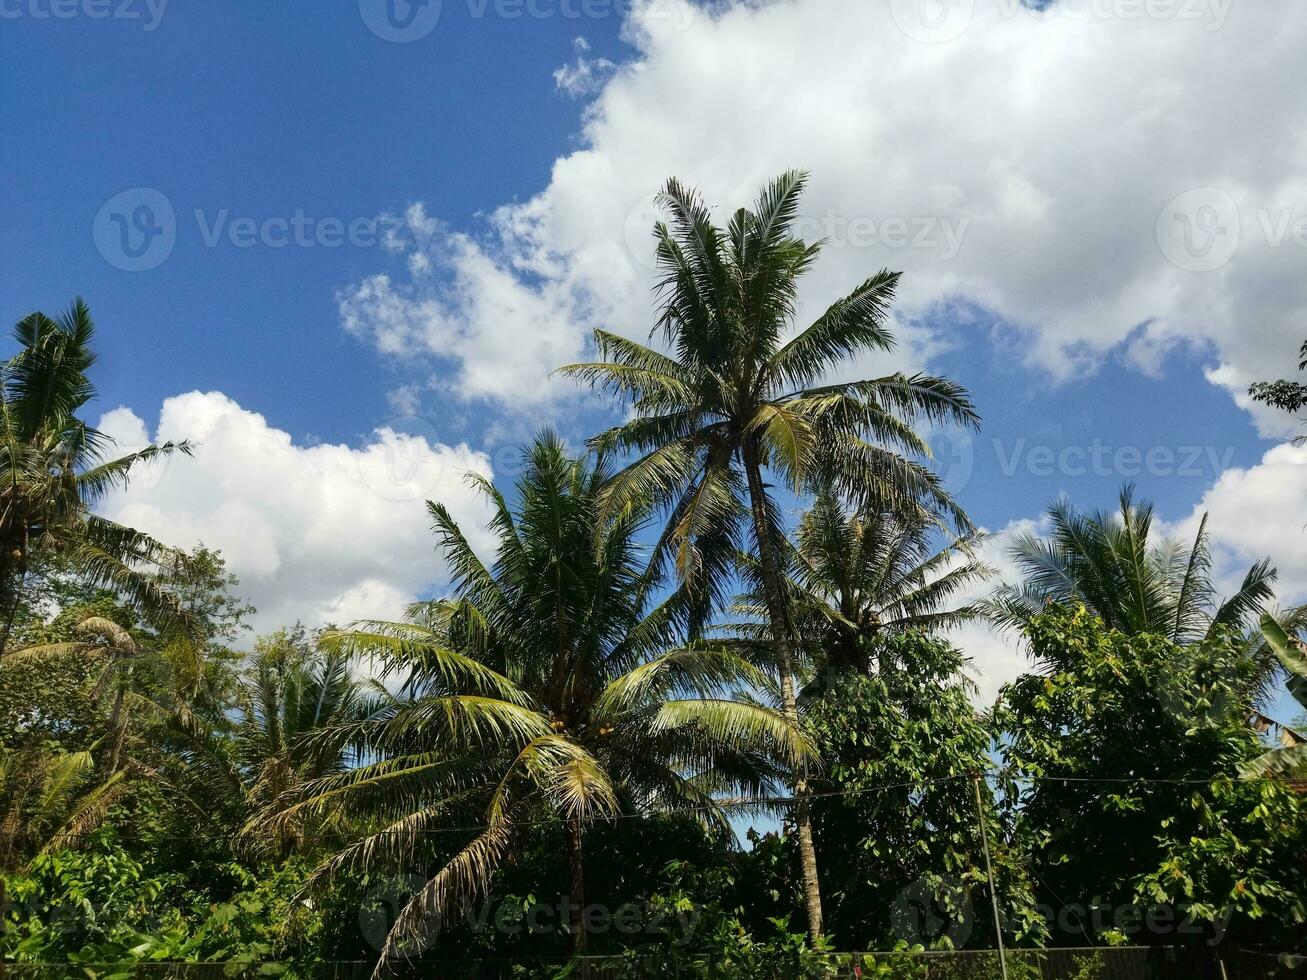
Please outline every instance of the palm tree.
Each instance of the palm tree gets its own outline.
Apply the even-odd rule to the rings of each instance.
[[[1298,704],[1307,709],[1307,645],[1292,635],[1268,612],[1261,617],[1260,626],[1266,641],[1288,677],[1288,691]],[[1282,746],[1265,754],[1246,767],[1244,775],[1250,778],[1271,775],[1300,775],[1307,771],[1307,738],[1284,725],[1279,725]],[[1260,720],[1266,728],[1275,723],[1261,716]]]
[[[188,626],[187,618],[178,603],[145,568],[177,565],[185,557],[144,534],[93,514],[93,507],[109,490],[126,486],[133,466],[191,449],[185,442],[156,445],[116,458],[106,457],[112,441],[76,415],[96,394],[87,372],[96,360],[90,346],[95,328],[85,303],[80,299],[57,321],[36,312],[19,321],[13,334],[21,350],[0,365],[0,602],[6,622],[0,635],[0,657],[4,654],[24,579],[37,556],[58,552],[91,584],[110,588],[128,597],[144,616],[161,625]]]
[[[0,871],[9,871],[22,866],[37,854],[78,846],[86,835],[101,823],[108,810],[121,799],[130,786],[128,768],[117,769],[104,779],[97,779],[97,766],[91,752],[55,752],[41,745],[14,750],[0,748]]]
[[[383,950],[381,963],[421,940],[428,916],[448,914],[481,891],[504,858],[514,826],[542,808],[562,820],[568,845],[572,950],[584,949],[584,826],[594,816],[692,806],[699,817],[729,834],[721,793],[756,794],[771,788],[782,764],[793,765],[812,752],[808,742],[781,714],[729,698],[733,685],[761,683],[764,676],[734,652],[708,643],[677,644],[682,595],[650,602],[655,580],[637,540],[648,524],[649,508],[635,502],[617,513],[604,514],[600,494],[612,475],[602,460],[571,459],[555,437],[545,434],[528,452],[514,510],[490,482],[470,477],[492,505],[497,548],[493,565],[484,565],[445,506],[428,505],[454,577],[454,597],[416,605],[405,623],[364,623],[322,641],[405,673],[401,696],[349,733],[378,760],[313,784],[291,812],[349,801],[383,819],[383,828],[328,860],[318,873],[412,858],[420,834],[462,814],[483,813],[485,828],[425,885],[399,916]]]
[[[128,630],[104,617],[92,615],[80,620],[74,631],[81,638],[65,642],[36,645],[13,651],[5,659],[5,667],[14,667],[25,663],[70,656],[103,663],[91,696],[98,700],[107,691],[112,690],[113,695],[107,734],[109,742],[99,761],[100,770],[106,776],[119,770],[129,722],[130,708],[127,702],[130,691],[132,675],[138,655],[138,643]]]
[[[1021,585],[1003,584],[986,604],[989,615],[1003,627],[1021,629],[1050,602],[1081,602],[1112,628],[1127,634],[1154,633],[1184,645],[1204,637],[1217,627],[1245,630],[1273,595],[1271,586],[1277,574],[1267,558],[1250,566],[1235,594],[1218,603],[1210,577],[1211,563],[1205,514],[1191,544],[1156,537],[1153,532],[1153,506],[1147,502],[1135,504],[1131,485],[1121,489],[1118,512],[1082,513],[1063,498],[1050,505],[1051,536],[1046,540],[1028,532],[1016,537],[1010,552],[1025,577]]]
[[[953,605],[958,594],[994,573],[972,550],[984,538],[974,533],[938,546],[932,540],[933,527],[912,518],[882,512],[860,513],[845,509],[833,494],[821,491],[800,521],[791,558],[789,595],[796,627],[813,661],[812,674],[851,669],[870,674],[867,641],[886,632],[947,629],[983,615],[978,604]]]
[[[938,512],[969,531],[969,524],[932,471],[917,461],[930,453],[909,423],[916,419],[974,425],[978,420],[964,389],[945,379],[897,374],[864,381],[833,382],[835,371],[860,355],[890,351],[895,342],[885,323],[900,275],[885,270],[872,276],[787,340],[795,317],[799,281],[821,249],[790,234],[807,176],[790,171],[770,183],[752,210],[737,209],[725,230],[715,226],[699,194],[670,179],[659,198],[673,220],[654,226],[661,307],[655,330],[662,329],[668,354],[599,329],[594,334],[599,360],[561,369],[592,386],[631,401],[635,418],[595,438],[594,446],[636,453],[640,458],[615,475],[606,493],[606,507],[615,511],[632,498],[648,498],[668,507],[669,519],[654,561],[673,553],[684,587],[700,600],[691,624],[700,627],[712,605],[724,598],[733,554],[741,548],[745,513],[757,554],[785,714],[797,725],[792,651],[796,636],[785,601],[783,578],[783,527],[763,474],[771,469],[797,490],[814,483],[830,485],[837,493],[872,510],[911,514],[925,521]],[[813,937],[821,933],[821,900],[803,774],[795,775],[796,819],[809,929]]]
[[[348,737],[349,726],[368,718],[381,704],[371,685],[352,676],[350,657],[338,649],[318,648],[297,629],[280,631],[257,641],[250,666],[238,677],[233,694],[236,705],[234,716],[207,717],[184,704],[177,706],[169,722],[179,755],[187,762],[180,788],[185,798],[211,800],[237,812],[242,827],[235,840],[249,853],[258,853],[271,842],[283,857],[303,840],[306,830],[301,819],[283,819],[281,811],[308,783],[334,775],[361,761]]]
[[[350,762],[347,745],[313,737],[317,732],[367,717],[370,708],[361,684],[351,676],[349,658],[337,650],[311,651],[284,630],[259,647],[254,665],[241,692],[243,718],[237,730],[238,750],[246,771],[254,777],[250,797],[267,805],[273,804],[295,785],[341,771]]]

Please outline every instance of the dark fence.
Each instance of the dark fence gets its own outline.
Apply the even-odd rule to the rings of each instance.
[[[914,953],[846,953],[821,956],[756,958],[747,963],[723,964],[689,954],[673,959],[632,956],[583,958],[570,963],[512,960],[448,961],[400,964],[388,975],[395,980],[511,980],[529,978],[586,980],[846,980],[1002,980],[1004,967],[994,950]],[[1222,951],[1219,956],[1206,949],[1137,948],[1007,951],[1006,962],[1008,980],[1307,980],[1307,957],[1246,950]],[[279,976],[289,980],[368,980],[373,970],[371,963],[285,964],[190,963],[148,963],[127,965],[81,964],[0,965],[2,980],[221,980]]]
[[[681,961],[631,960],[622,963],[596,958],[585,961],[571,976],[588,980],[715,978],[774,980],[833,980],[882,978],[886,980],[1002,980],[1005,966],[1008,980],[1234,980],[1307,980],[1307,961],[1300,957],[1243,951],[1218,954],[1206,948],[1110,948],[1007,951],[1005,965],[996,951],[897,953],[845,953],[816,958],[774,960],[734,970],[691,957]]]

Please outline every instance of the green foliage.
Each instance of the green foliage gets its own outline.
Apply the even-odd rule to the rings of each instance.
[[[1270,614],[1263,614],[1261,621],[1261,629],[1267,645],[1278,661],[1286,676],[1288,693],[1302,706],[1307,708],[1307,645],[1292,635]],[[1265,754],[1244,767],[1244,775],[1250,778],[1269,776],[1307,777],[1307,740],[1299,731],[1280,725],[1281,746]]]
[[[824,976],[830,950],[826,941],[811,942],[803,929],[793,926],[791,920],[798,888],[780,904],[785,910],[766,915],[767,900],[755,890],[760,870],[766,877],[768,868],[793,867],[792,846],[777,850],[780,840],[772,835],[754,840],[756,850],[736,856],[728,862],[671,861],[663,870],[661,885],[645,899],[648,921],[660,923],[668,930],[661,942],[639,945],[625,953],[631,972],[638,966],[647,976],[665,973],[688,977],[750,978],[770,975],[770,970],[781,964],[795,977]]]
[[[117,964],[120,969],[102,974],[107,977],[132,976],[130,964],[157,962],[223,962],[233,968],[305,955],[322,927],[320,921],[297,896],[306,871],[296,862],[250,870],[235,864],[210,868],[208,885],[225,884],[230,891],[220,900],[190,888],[180,874],[156,874],[109,837],[88,852],[57,851],[38,857],[22,875],[10,877],[0,952],[13,963]]]
[[[1307,385],[1295,381],[1280,379],[1282,380],[1258,382],[1250,386],[1249,393],[1254,401],[1261,402],[1286,412],[1297,413],[1307,407]],[[1299,371],[1307,370],[1307,342],[1304,343],[1299,353],[1300,361],[1298,367]],[[1304,437],[1300,437],[1297,442],[1301,443]]]
[[[1301,798],[1273,782],[1238,782],[1238,771],[1262,750],[1247,722],[1251,712],[1246,678],[1258,668],[1242,643],[1222,629],[1188,646],[1148,633],[1129,635],[1108,628],[1084,607],[1053,607],[1032,621],[1027,636],[1042,671],[1024,676],[1003,689],[997,720],[1004,735],[1002,751],[1012,771],[1017,833],[1028,842],[1044,888],[1042,898],[1054,910],[1070,903],[1135,920],[1160,906],[1180,911],[1174,921],[1189,917],[1211,935],[1229,929],[1248,939],[1267,938],[1277,931],[1263,927],[1268,917],[1289,933],[1304,922],[1299,874],[1307,843]],[[1063,943],[1094,938],[1094,926],[1085,923],[1083,935],[1054,937]]]
[[[826,685],[805,697],[805,719],[823,752],[824,768],[813,787],[820,796],[813,803],[814,832],[827,869],[823,882],[831,931],[843,948],[892,948],[895,942],[992,945],[992,919],[984,914],[990,902],[972,775],[990,769],[991,728],[972,706],[962,655],[943,640],[908,631],[867,641],[863,657],[881,668],[870,677],[850,670],[825,677]],[[1019,844],[1010,843],[1010,819],[997,810],[987,782],[982,784],[982,801],[1000,895],[1011,939],[1038,940],[1043,934]],[[904,914],[908,902],[928,902],[938,907],[938,921],[926,925]]]
[[[88,695],[99,672],[98,665],[79,660],[61,659],[5,667],[0,690],[0,747],[12,749],[31,744],[56,743],[67,751],[87,750],[103,732],[103,717],[97,706]]]
[[[55,743],[67,751],[88,750],[104,733],[107,718],[90,694],[103,665],[87,658],[63,657],[22,660],[6,657],[0,665],[0,746],[8,748]],[[134,626],[137,617],[109,591],[92,587],[56,557],[39,563],[27,576],[11,632],[10,649],[68,643],[82,639],[75,628],[83,619],[94,616]]]
[[[8,654],[0,665],[0,747],[55,741],[68,750],[88,749],[105,735],[109,718],[105,696],[114,686],[103,683],[106,661],[86,645],[88,638],[79,626],[90,618],[108,621],[127,629],[137,646],[128,685],[136,707],[134,723],[146,729],[180,706],[202,710],[204,704],[227,705],[233,701],[237,656],[225,644],[243,628],[242,620],[252,610],[232,593],[239,583],[227,573],[221,555],[201,547],[183,561],[150,575],[155,587],[175,598],[197,626],[202,649],[154,631],[116,591],[96,586],[58,556],[44,561],[27,576],[11,635]],[[32,650],[53,649],[55,655],[32,656]]]
[[[98,773],[90,752],[65,752],[56,745],[29,745],[19,750],[0,749],[0,812],[5,814],[0,841],[0,871],[20,867],[31,858],[52,848],[75,847],[80,843],[80,838],[100,825],[109,809],[121,799],[129,787],[126,772]]]

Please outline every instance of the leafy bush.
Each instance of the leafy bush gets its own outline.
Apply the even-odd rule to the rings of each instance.
[[[217,902],[205,893],[187,888],[180,874],[150,876],[145,865],[126,852],[120,844],[107,839],[91,850],[52,852],[38,856],[24,872],[7,878],[8,899],[0,950],[6,960],[15,963],[129,964],[151,962],[226,962],[234,967],[306,954],[321,926],[312,908],[296,898],[304,879],[304,866],[297,861],[250,870],[234,864],[215,869],[214,883],[226,877],[235,881],[235,892]]]

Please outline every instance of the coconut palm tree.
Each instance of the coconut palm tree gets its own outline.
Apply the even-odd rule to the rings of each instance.
[[[233,684],[234,710],[196,712],[186,702],[176,705],[168,722],[174,749],[185,762],[178,788],[186,799],[210,801],[242,824],[235,841],[246,853],[260,854],[271,846],[283,857],[303,840],[306,830],[303,819],[281,819],[281,810],[308,783],[336,774],[361,761],[348,737],[349,726],[369,717],[388,695],[352,675],[350,656],[337,649],[318,648],[299,627],[258,639],[250,663]],[[341,813],[326,814],[335,823]]]
[[[861,513],[844,507],[833,493],[822,491],[799,522],[788,565],[789,597],[796,628],[811,662],[810,671],[815,677],[829,671],[854,670],[869,674],[874,666],[868,662],[868,641],[885,632],[946,629],[980,617],[983,611],[977,603],[954,604],[958,595],[994,573],[973,551],[984,536],[975,534],[937,544],[933,536],[937,529],[918,520],[886,512]],[[755,598],[750,608],[764,611]]]
[[[264,806],[271,806],[296,785],[343,770],[351,761],[348,745],[313,737],[321,730],[338,728],[352,721],[366,718],[372,706],[361,683],[351,675],[349,658],[338,650],[313,650],[284,630],[258,645],[254,663],[240,691],[242,717],[236,732],[237,750],[243,766],[253,779],[249,796]]]
[[[924,520],[939,512],[967,530],[968,523],[932,471],[921,463],[929,449],[909,424],[915,419],[972,425],[978,421],[964,389],[946,379],[896,374],[863,381],[835,381],[836,371],[859,356],[889,351],[895,343],[886,323],[900,275],[885,270],[872,276],[792,336],[800,281],[819,255],[820,243],[807,243],[791,233],[807,176],[791,171],[769,183],[752,210],[738,209],[724,229],[715,226],[700,196],[673,179],[659,197],[672,221],[654,226],[661,308],[655,331],[662,329],[667,353],[601,330],[594,334],[599,360],[562,369],[574,377],[632,403],[634,418],[596,438],[594,446],[639,454],[637,460],[615,475],[605,497],[612,511],[631,498],[648,498],[668,507],[669,520],[654,561],[673,555],[685,588],[700,600],[691,625],[701,625],[712,605],[727,597],[733,555],[743,547],[745,515],[760,568],[784,711],[797,724],[792,657],[795,633],[785,601],[782,555],[784,532],[765,474],[772,471],[796,490],[817,482],[868,508],[910,514]],[[820,891],[802,773],[795,778],[796,821],[810,934],[821,932]]]
[[[74,629],[78,638],[66,642],[36,645],[11,652],[5,660],[6,667],[61,657],[74,657],[102,664],[99,676],[91,693],[92,698],[99,700],[108,692],[112,691],[112,703],[107,733],[108,743],[100,757],[99,766],[104,776],[119,770],[130,717],[129,697],[132,677],[139,651],[136,640],[127,629],[104,617],[92,615],[81,620]]]
[[[1290,634],[1275,617],[1268,613],[1261,617],[1260,626],[1266,641],[1288,677],[1288,691],[1298,704],[1307,709],[1307,644]],[[1244,775],[1250,778],[1271,775],[1292,776],[1307,773],[1307,737],[1283,725],[1278,725],[1282,746],[1265,754],[1246,767]],[[1259,720],[1268,728],[1275,722],[1259,716]]]
[[[1210,577],[1211,563],[1205,514],[1191,543],[1159,538],[1153,531],[1153,504],[1134,501],[1132,486],[1122,488],[1118,512],[1081,513],[1067,499],[1056,500],[1048,510],[1052,534],[1046,539],[1027,532],[1015,537],[1010,553],[1025,576],[1021,585],[1003,584],[986,604],[987,612],[1002,626],[1020,629],[1048,603],[1079,601],[1100,617],[1107,626],[1128,634],[1153,633],[1183,644],[1200,639],[1218,627],[1246,630],[1273,595],[1272,586],[1277,574],[1267,558],[1249,567],[1237,592],[1219,603]]]
[[[91,347],[95,327],[85,303],[79,299],[56,321],[38,312],[21,319],[13,332],[20,351],[0,365],[0,609],[5,618],[0,637],[0,652],[3,656],[24,580],[35,558],[42,553],[58,553],[91,584],[110,588],[130,599],[143,615],[159,625],[187,626],[187,618],[177,602],[147,569],[175,565],[185,557],[144,534],[91,513],[94,506],[109,491],[126,485],[134,466],[191,450],[186,443],[166,443],[114,458],[107,456],[113,441],[77,416],[96,393],[87,373],[96,359]]]
[[[570,459],[557,437],[544,433],[526,455],[515,508],[485,478],[470,477],[492,506],[491,527],[497,537],[494,563],[485,565],[445,506],[429,504],[439,542],[453,572],[454,597],[415,606],[404,623],[367,623],[323,637],[323,643],[403,673],[402,695],[348,732],[378,760],[313,784],[289,813],[348,802],[383,819],[383,829],[331,858],[318,873],[412,858],[419,834],[457,816],[482,813],[485,827],[417,894],[398,918],[383,951],[382,962],[420,941],[429,916],[448,914],[487,886],[490,874],[503,861],[514,826],[542,809],[563,821],[569,859],[572,949],[584,949],[584,827],[594,815],[688,807],[725,834],[730,833],[720,793],[756,795],[772,787],[781,770],[812,754],[808,740],[779,712],[730,698],[735,686],[761,683],[763,674],[732,651],[707,643],[678,643],[684,596],[675,593],[655,603],[656,574],[643,557],[639,538],[649,523],[650,507],[637,500],[610,514],[601,505],[602,490],[613,474],[602,460]]]
[[[0,871],[9,871],[22,866],[37,854],[78,846],[86,835],[102,822],[106,813],[130,789],[129,768],[118,769],[102,780],[97,777],[97,764],[91,752],[60,752],[41,746],[30,746],[22,749],[0,749]]]

